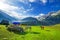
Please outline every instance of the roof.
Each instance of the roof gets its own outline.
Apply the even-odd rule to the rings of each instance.
[[[20,24],[20,22],[13,22],[13,24]]]

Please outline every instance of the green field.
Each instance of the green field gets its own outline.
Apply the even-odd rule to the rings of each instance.
[[[38,26],[32,26],[31,32],[28,28],[24,34],[17,33],[11,32],[10,33],[4,25],[0,25],[0,40],[60,40],[60,24],[56,24],[58,25],[49,26],[45,26],[45,29],[44,30],[40,30],[42,29]]]

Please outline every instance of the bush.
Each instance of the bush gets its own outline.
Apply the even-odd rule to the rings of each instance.
[[[23,33],[24,32],[23,28],[19,27],[8,27],[7,29],[10,31],[16,32],[20,32]]]

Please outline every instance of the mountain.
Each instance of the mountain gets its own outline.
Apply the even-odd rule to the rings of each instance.
[[[4,19],[12,22],[13,21],[18,20],[10,16],[4,12],[0,10],[0,21]]]
[[[21,23],[23,24],[36,25],[50,25],[59,24],[60,22],[60,11],[56,11],[58,12],[51,12],[47,14],[43,15],[38,15],[40,16],[33,18],[35,17],[29,17],[22,19]]]
[[[37,18],[36,16],[37,20],[41,21],[45,19],[47,17],[44,13],[44,15],[39,15]]]
[[[59,11],[55,13],[53,13],[48,17],[44,20],[50,21],[48,22],[51,24],[56,24],[60,23],[60,11]]]
[[[28,17],[21,20],[23,21],[22,24],[24,24],[35,25],[39,25],[40,22],[35,18],[32,17]]]
[[[37,18],[33,17],[29,17],[19,20],[20,23],[23,24],[36,25],[50,25],[59,24],[60,22],[60,11],[56,11],[58,12],[51,12],[47,14],[43,15],[39,15]],[[4,19],[10,21],[10,22],[14,21],[18,21],[18,19],[16,19],[10,16],[6,13],[0,10],[0,21]]]
[[[54,25],[54,24],[59,24],[60,23],[60,11],[57,11],[57,12],[51,12],[46,15],[44,15],[44,16],[40,17],[40,19],[38,19],[42,23],[42,25]],[[40,20],[40,19],[43,19],[43,20]],[[43,18],[44,18],[44,19]]]

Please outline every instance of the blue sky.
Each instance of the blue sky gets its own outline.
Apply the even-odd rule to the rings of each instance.
[[[49,12],[56,11],[60,10],[60,0],[0,0],[0,10],[2,10],[8,14],[9,15],[16,18],[21,18],[28,17],[37,16],[43,14],[48,14]]]

